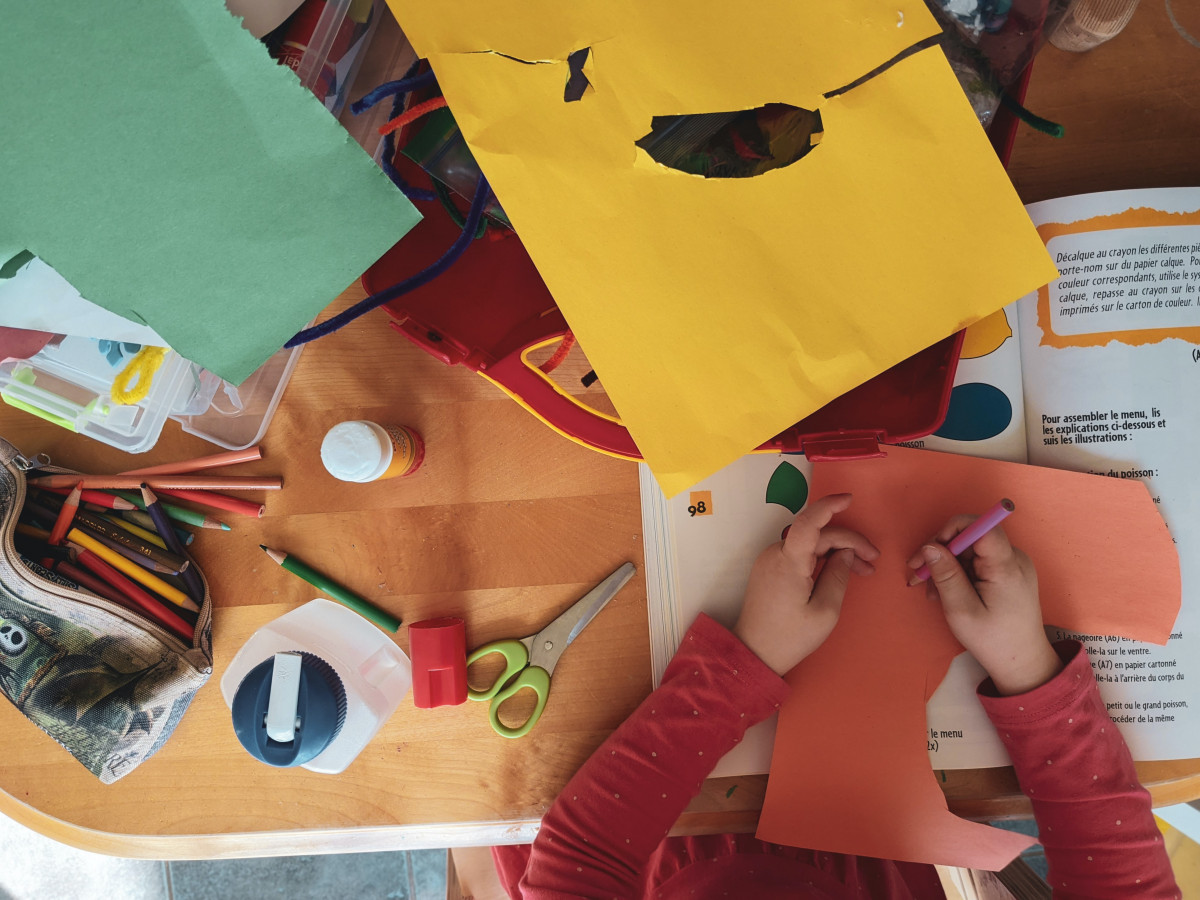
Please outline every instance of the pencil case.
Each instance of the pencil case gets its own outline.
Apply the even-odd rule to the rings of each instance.
[[[211,628],[212,603],[208,585],[199,569],[204,595],[191,644],[137,613],[75,586],[17,553],[13,534],[26,494],[26,474],[32,467],[46,473],[70,471],[29,461],[10,443],[0,438],[0,638],[0,691],[26,716],[107,785],[124,776],[159,750],[178,724],[197,690],[209,679],[212,669]]]

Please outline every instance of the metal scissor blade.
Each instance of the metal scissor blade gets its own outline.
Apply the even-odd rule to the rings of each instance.
[[[627,561],[534,637],[530,653],[530,665],[537,665],[551,672],[562,653],[615,595],[636,574],[636,567]]]

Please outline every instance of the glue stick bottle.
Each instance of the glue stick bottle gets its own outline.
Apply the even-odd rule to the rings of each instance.
[[[321,446],[321,459],[328,472],[339,480],[362,483],[412,474],[420,467],[424,457],[424,443],[419,434],[410,428],[400,425],[382,425],[368,420],[352,420],[339,423],[327,432]]]

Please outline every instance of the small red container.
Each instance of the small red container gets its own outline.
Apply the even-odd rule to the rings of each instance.
[[[464,620],[455,616],[420,621],[409,626],[410,653],[412,668],[412,684],[414,705],[419,708],[430,708],[447,705],[459,705],[467,700],[467,674]]]

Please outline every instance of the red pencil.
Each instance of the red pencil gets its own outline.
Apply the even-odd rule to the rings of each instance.
[[[194,630],[179,616],[154,599],[149,593],[143,590],[89,550],[80,547],[77,561],[121,593],[142,614],[174,633],[185,641],[192,640]]]
[[[157,489],[157,493],[201,505],[236,513],[242,515],[257,518],[261,517],[266,508],[261,504],[206,490],[189,490],[162,488]]]
[[[136,505],[123,498],[97,490],[83,490],[81,494],[81,501],[114,510],[123,511],[137,509]],[[71,488],[58,488],[42,487],[41,490],[65,496],[70,493]]]
[[[79,506],[82,487],[77,484],[66,497],[56,519],[50,534],[48,542],[56,546],[60,544],[70,529]]]
[[[66,561],[61,561],[54,566],[55,571],[84,588],[102,597],[127,608],[137,609],[113,587],[94,575]]]
[[[226,452],[184,461],[153,466],[122,472],[121,475],[160,475],[185,474],[212,468],[217,468],[262,459],[261,449],[255,446],[247,449]]]
[[[140,489],[141,483],[147,483],[156,491],[171,488],[182,489],[229,490],[277,490],[282,488],[282,479],[276,476],[163,475],[156,476],[102,475],[71,475],[51,474],[31,478],[28,483],[36,487],[69,487],[79,481],[85,489],[134,491]]]

